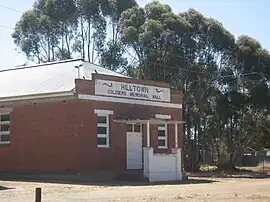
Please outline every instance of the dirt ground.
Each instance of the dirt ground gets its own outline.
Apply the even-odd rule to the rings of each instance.
[[[220,179],[198,178],[193,178],[187,182],[181,184],[151,185],[136,184],[130,185],[118,184],[120,185],[81,185],[46,183],[20,182],[0,181],[0,202],[34,202],[35,190],[36,187],[42,187],[42,202],[73,202],[78,201],[82,202],[97,201],[148,201],[152,202],[177,201],[205,201],[209,202],[220,201],[233,201],[242,202],[251,201],[270,202],[270,178],[266,179]]]

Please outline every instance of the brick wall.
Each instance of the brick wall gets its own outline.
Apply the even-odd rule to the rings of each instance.
[[[10,145],[0,146],[0,160],[1,162],[0,171],[18,171],[53,172],[70,171],[83,172],[101,170],[124,170],[126,166],[126,148],[125,125],[113,123],[112,119],[122,117],[128,112],[135,112],[137,108],[141,116],[149,117],[158,114],[170,114],[174,120],[182,120],[180,109],[158,107],[144,106],[116,103],[101,102],[84,100],[75,100],[59,101],[23,104],[17,103],[12,106],[11,121],[11,141]],[[114,114],[110,118],[110,148],[97,148],[97,137],[96,116],[93,109],[113,110]],[[93,94],[93,81],[76,80],[76,91],[82,93]],[[155,147],[155,152],[168,152],[171,150],[157,150],[157,133],[156,126],[151,125],[151,146]],[[174,134],[174,128],[172,125],[169,129],[169,149],[174,147],[175,143]],[[173,102],[177,103],[181,102],[181,96],[175,92],[172,96]],[[180,124],[179,133],[179,146],[182,147],[182,127]],[[144,126],[144,145],[146,145],[146,135]]]

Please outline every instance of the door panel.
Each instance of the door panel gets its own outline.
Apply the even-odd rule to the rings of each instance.
[[[127,132],[127,143],[126,147],[127,151],[127,169],[142,169],[142,133],[138,132]]]

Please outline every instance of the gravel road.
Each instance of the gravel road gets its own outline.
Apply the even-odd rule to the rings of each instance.
[[[138,185],[134,186],[128,185],[115,186],[95,185],[83,185],[61,184],[44,183],[20,182],[0,181],[0,202],[34,202],[35,188],[40,186],[42,189],[42,202],[71,202],[78,201],[82,202],[99,201],[148,201],[154,202],[175,201],[205,201],[209,202],[220,201],[233,201],[242,202],[251,201],[270,202],[270,179],[219,179],[215,179],[216,182],[208,182],[206,178],[200,178],[201,183],[193,183],[164,185]],[[193,178],[194,180],[198,178]]]

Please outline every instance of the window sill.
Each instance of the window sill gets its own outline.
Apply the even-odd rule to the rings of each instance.
[[[110,148],[110,146],[106,145],[97,145],[97,148]]]
[[[9,145],[10,144],[10,140],[9,142],[0,142],[0,145]]]
[[[158,146],[158,149],[168,149],[168,147],[162,146]]]

